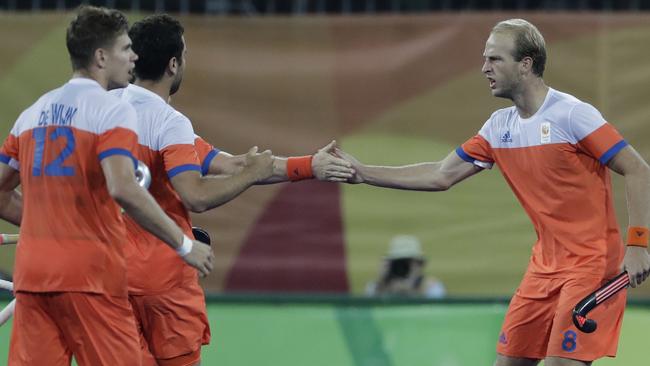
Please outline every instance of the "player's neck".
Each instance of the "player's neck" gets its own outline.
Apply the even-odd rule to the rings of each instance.
[[[537,78],[530,81],[527,85],[523,85],[522,89],[514,96],[513,101],[521,118],[528,118],[532,116],[537,112],[544,102],[546,98],[549,89],[541,78]]]
[[[136,79],[134,83],[136,85],[144,88],[158,95],[165,101],[169,101],[171,85],[163,81],[159,81],[147,80]]]

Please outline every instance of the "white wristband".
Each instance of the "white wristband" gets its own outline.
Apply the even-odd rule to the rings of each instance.
[[[187,235],[183,235],[183,242],[181,246],[176,249],[177,254],[182,257],[184,257],[191,252],[193,246],[193,242]]]

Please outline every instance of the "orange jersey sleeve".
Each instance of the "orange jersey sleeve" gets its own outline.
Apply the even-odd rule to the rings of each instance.
[[[0,162],[4,163],[13,167],[16,169],[19,169],[18,159],[19,145],[19,140],[12,132],[6,139],[0,151]]]
[[[201,172],[204,176],[208,174],[210,165],[212,161],[218,154],[221,151],[210,144],[200,137],[196,135],[195,140],[195,147],[201,166]]]
[[[599,160],[602,164],[606,164],[623,148],[628,145],[619,132],[610,124],[606,123],[578,142],[578,148],[584,152]]]
[[[137,161],[134,157],[136,152],[135,149],[137,145],[137,135],[131,130],[119,127],[117,127],[100,134],[98,139],[97,150],[98,157],[100,161],[107,157],[114,155],[123,155],[131,158],[134,162],[134,167],[137,167]]]
[[[161,152],[163,162],[169,178],[171,178],[180,173],[193,170],[196,171],[201,171],[196,151],[193,145],[187,144],[176,144],[165,147]]]
[[[491,168],[494,162],[493,151],[488,141],[480,135],[476,135],[468,140],[462,145],[456,149],[456,152],[459,157],[467,162],[474,164],[482,168]]]
[[[586,103],[581,103],[576,105],[571,111],[569,117],[569,127],[577,143],[578,149],[595,159],[604,165],[622,149],[628,144],[619,132],[610,124],[606,122],[598,110],[592,106]]]

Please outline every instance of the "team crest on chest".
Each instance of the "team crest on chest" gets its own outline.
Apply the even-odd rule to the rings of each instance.
[[[540,130],[541,142],[542,144],[551,143],[551,126],[550,122],[542,122],[540,126]]]

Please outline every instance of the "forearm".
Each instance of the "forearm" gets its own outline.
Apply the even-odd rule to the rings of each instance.
[[[612,158],[608,163],[608,167],[617,173],[623,176],[625,182],[628,213],[629,222],[629,226],[649,227],[650,223],[650,167],[632,146],[627,146]]]
[[[375,186],[389,188],[408,190],[429,191],[442,191],[447,190],[450,186],[444,178],[441,172],[441,162],[429,162],[395,167],[377,166],[363,166],[359,167],[359,174],[363,177],[364,183]]]
[[[164,242],[174,250],[181,246],[184,234],[174,221],[166,215],[151,195],[145,190],[138,186],[134,183],[122,191],[119,196],[114,197],[118,203],[130,217],[146,230]]]
[[[650,227],[650,171],[647,167],[625,175],[625,180],[628,212],[629,222],[629,226],[646,227]]]
[[[227,153],[220,152],[218,156],[210,163],[208,174],[220,176],[222,179],[231,176],[235,176],[239,174],[244,170],[245,164],[245,155],[236,155],[234,156]],[[273,184],[288,181],[286,166],[287,166],[287,158],[274,156],[273,159],[273,175],[264,180],[252,184]]]
[[[265,180],[258,183],[259,184],[272,184],[276,183],[285,182],[289,180],[287,173],[287,162],[288,158],[275,156],[273,158],[273,175]]]
[[[293,157],[283,157],[273,156],[273,175],[268,178],[257,183],[258,184],[271,184],[285,182],[292,180],[289,176],[288,170],[290,166],[294,167],[290,169],[295,169],[297,165],[303,165],[302,172],[299,174],[297,179],[294,173],[294,181],[299,180],[316,178],[319,167],[315,167],[315,160],[314,156],[309,156]],[[293,159],[293,163],[289,163],[289,159]],[[301,163],[296,163],[301,161]]]
[[[194,212],[203,212],[222,205],[230,201],[239,195],[255,183],[255,175],[249,171],[243,170],[239,173],[231,176],[207,176],[200,178],[198,186],[195,190],[192,190],[190,198],[184,200],[189,209]]]
[[[21,222],[22,216],[22,196],[20,192],[16,190],[11,191],[6,191],[0,192],[0,199],[3,203],[0,207],[0,218],[13,224],[19,227]]]
[[[650,269],[650,257],[647,250],[648,242],[648,229],[650,222],[650,170],[645,162],[638,164],[636,169],[627,170],[624,175],[626,184],[626,188],[629,222],[629,228],[627,232],[626,241],[627,246],[623,263],[623,267],[628,273],[628,277],[632,288],[636,287],[644,281],[648,276],[648,272]]]

